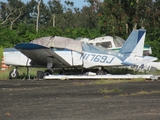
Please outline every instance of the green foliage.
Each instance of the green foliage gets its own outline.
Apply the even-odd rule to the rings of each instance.
[[[26,67],[22,67],[20,68],[19,66],[18,71],[19,75],[19,79],[24,79],[25,80],[30,78],[31,79],[38,79],[36,78],[37,76],[37,71],[44,71],[44,68],[28,68],[30,69],[29,76],[27,76],[27,68]],[[11,68],[7,68],[5,71],[1,72],[3,71],[0,71],[0,80],[5,80],[9,79],[9,74],[12,69],[14,69],[14,67],[10,67]]]
[[[37,32],[38,36],[38,37],[51,36],[63,36],[63,31],[60,29],[53,27],[47,27],[49,28],[44,28],[40,29],[38,33]]]
[[[4,48],[1,46],[0,47],[0,61],[2,61],[3,51]]]
[[[40,37],[49,36],[62,36],[71,38],[75,39],[79,37],[88,38],[94,39],[93,38],[102,36],[106,35],[119,36],[126,39],[134,27],[140,28],[143,27],[147,30],[146,43],[152,47],[153,55],[160,59],[160,54],[159,56],[160,49],[159,45],[160,41],[159,37],[160,35],[160,6],[159,8],[160,3],[159,1],[153,2],[150,0],[133,1],[131,0],[126,1],[108,0],[104,0],[102,3],[97,0],[84,0],[89,3],[89,6],[86,6],[81,9],[75,8],[73,2],[66,1],[64,6],[58,0],[53,0],[48,2],[48,7],[42,0],[40,6],[39,30],[37,33],[35,29],[36,27],[37,8],[36,7],[38,3],[37,1],[33,0],[30,1],[26,4],[18,0],[9,0],[8,3],[0,2],[1,8],[0,7],[1,14],[0,23],[0,45],[4,47],[4,48],[9,47],[14,47],[15,44],[23,42],[28,42],[32,40]],[[55,20],[53,18],[55,15]],[[53,24],[55,22],[55,27]]]
[[[87,29],[81,28],[77,28],[75,29],[66,29],[64,32],[64,36],[76,39],[76,38],[80,37],[85,38],[94,38],[102,35],[100,33],[97,29]]]
[[[0,26],[1,31],[0,34],[1,38],[0,36],[0,45],[6,47],[13,47],[16,43],[20,42],[18,40],[18,37],[15,30],[11,30],[2,26]]]

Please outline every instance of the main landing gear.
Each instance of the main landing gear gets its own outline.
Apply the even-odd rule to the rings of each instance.
[[[44,75],[52,75],[53,73],[54,72],[50,69],[48,69],[44,71]]]
[[[96,75],[105,75],[106,73],[106,72],[102,70],[98,70],[96,73]]]
[[[108,70],[103,68],[104,67],[100,67],[96,69],[83,69],[82,72],[84,74],[88,72],[92,72],[97,74],[95,75],[105,75],[109,73],[109,71]]]
[[[103,68],[104,67],[101,67],[97,70],[96,75],[105,75],[109,73],[109,71],[108,70]]]

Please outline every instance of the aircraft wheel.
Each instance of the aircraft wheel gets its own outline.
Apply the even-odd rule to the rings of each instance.
[[[9,78],[12,79],[17,79],[19,76],[19,74],[17,70],[11,70],[9,74]]]
[[[105,75],[106,73],[102,70],[98,70],[96,74],[97,75]]]
[[[49,69],[45,70],[44,74],[47,75],[52,75],[53,73],[53,71]]]

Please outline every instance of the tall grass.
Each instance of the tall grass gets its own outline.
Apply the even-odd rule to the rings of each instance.
[[[6,71],[1,71],[1,65],[0,67],[0,80],[5,79],[7,79],[9,73]],[[4,49],[1,45],[0,48],[0,61],[2,65],[3,50],[4,50]]]
[[[0,47],[0,61],[2,61],[3,51],[4,49],[1,45]]]
[[[7,71],[0,71],[0,80],[5,80],[9,79],[9,72]]]
[[[24,79],[22,80],[31,79],[36,79],[37,75],[37,71],[43,71],[46,69],[42,68],[31,68],[30,66],[29,70],[29,74],[27,76],[27,68],[25,67],[18,67],[18,70],[17,68],[19,75],[19,79]],[[9,79],[9,75],[10,71],[14,69],[16,67],[13,66],[8,68],[4,71],[0,71],[0,80],[8,80]]]
[[[43,71],[47,69],[45,68],[30,68],[30,72],[29,75],[31,76],[27,76],[27,68],[25,67],[19,67],[18,69],[19,75],[20,77],[18,78],[22,79],[26,79],[30,78],[32,79],[36,77],[37,75],[37,71]],[[108,70],[109,70],[111,74],[129,74],[127,73],[134,74],[141,74],[136,71],[130,70],[126,68],[111,68],[113,69],[108,68]],[[12,67],[7,68],[5,71],[1,71],[1,65],[0,68],[0,80],[4,80],[9,79],[9,74],[12,69],[14,69],[14,66]],[[0,61],[2,61],[3,51],[4,49],[1,45],[0,50]],[[160,74],[160,71],[156,71],[153,73],[151,73],[155,75]]]

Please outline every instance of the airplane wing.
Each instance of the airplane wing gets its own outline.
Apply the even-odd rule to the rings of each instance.
[[[46,66],[48,62],[49,63],[57,63],[52,65],[55,67],[59,67],[70,66],[69,63],[68,63],[59,56],[50,48],[36,44],[31,43],[25,44],[27,43],[22,43],[18,44],[14,47],[26,56],[31,59],[31,64],[34,65],[39,65]]]

